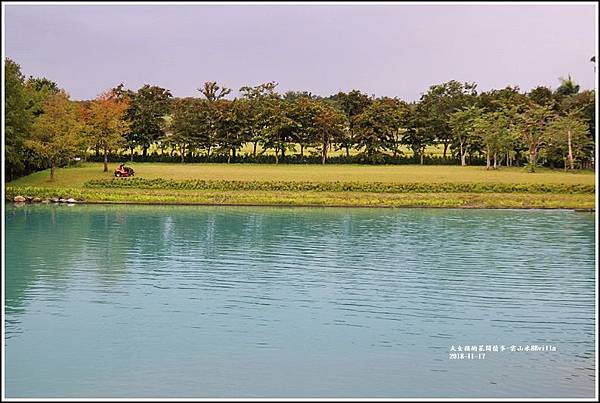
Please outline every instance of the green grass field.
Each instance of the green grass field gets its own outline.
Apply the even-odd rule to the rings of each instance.
[[[86,189],[83,184],[94,179],[110,179],[117,164],[109,164],[109,173],[102,172],[102,163],[86,163],[76,167],[57,169],[54,182],[49,180],[49,171],[38,172],[8,183],[6,189],[7,197],[19,194],[31,196],[49,197],[53,195],[78,197],[88,201],[125,202],[227,204],[303,205],[370,206],[494,207],[507,208],[595,208],[595,197],[594,193],[582,194],[451,193],[407,193],[401,194],[350,192],[330,192],[242,190],[237,191],[153,189]],[[529,173],[523,168],[502,168],[490,172],[481,167],[398,165],[392,166],[334,165],[199,164],[133,163],[137,178],[183,180],[194,179],[211,181],[224,180],[248,181],[357,182],[424,183],[485,183],[595,185],[595,175],[593,171],[564,172],[560,170],[540,169],[535,173]]]

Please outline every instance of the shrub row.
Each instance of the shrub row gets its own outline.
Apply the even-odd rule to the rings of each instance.
[[[158,179],[128,178],[114,178],[110,179],[92,180],[85,183],[85,188],[125,188],[148,189],[201,190],[216,190],[233,191],[237,190],[254,191],[313,191],[346,192],[395,193],[544,193],[572,194],[595,193],[595,185],[574,184],[522,184],[500,183],[399,183],[377,182],[315,182],[293,181],[247,181],[225,180],[184,180]]]

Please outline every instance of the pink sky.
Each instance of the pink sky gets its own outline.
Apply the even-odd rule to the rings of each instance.
[[[518,84],[524,91],[539,85],[557,87],[561,76],[571,75],[583,88],[594,88],[594,72],[590,57],[595,54],[596,6],[592,3],[576,5],[431,5],[266,5],[262,6],[220,5],[216,6],[198,5],[173,6],[149,5],[130,6],[110,5],[5,5],[5,55],[19,63],[26,75],[45,76],[55,81],[76,99],[94,98],[101,91],[123,82],[129,88],[136,89],[146,83],[167,87],[176,96],[196,96],[198,87],[205,81],[216,81],[235,90],[244,85],[253,85],[272,80],[279,82],[279,91],[306,90],[325,96],[344,90],[359,89],[370,94],[396,96],[406,100],[416,100],[430,85],[450,80],[475,81],[481,90]]]

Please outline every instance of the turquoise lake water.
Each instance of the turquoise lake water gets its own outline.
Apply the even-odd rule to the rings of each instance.
[[[594,397],[595,376],[595,214],[569,211],[414,209],[370,209],[52,205],[6,206],[5,307],[6,397]],[[455,350],[466,345],[500,350],[454,359]],[[556,351],[517,351],[533,345]]]

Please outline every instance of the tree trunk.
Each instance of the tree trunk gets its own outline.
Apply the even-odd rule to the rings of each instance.
[[[572,139],[571,130],[569,130],[567,131],[568,137],[568,157],[570,169],[572,170],[574,169],[574,165],[572,147]]]
[[[231,149],[232,153],[232,157],[235,158],[236,158],[236,153],[237,151],[235,147],[234,147]]]
[[[50,172],[50,181],[54,181],[55,164],[53,163],[51,163]]]
[[[253,146],[253,158],[257,157],[256,156],[256,152],[257,146],[258,141],[254,141]]]
[[[326,135],[324,136],[323,137],[323,152],[321,156],[321,164],[325,165],[325,163],[327,160],[327,147],[328,149],[331,144],[329,142],[329,137],[328,139]]]
[[[279,161],[278,154],[278,150],[279,149],[275,148],[275,162],[277,165]]]
[[[448,143],[446,142],[444,142],[443,158],[444,159],[446,159],[447,150],[448,146]]]
[[[231,149],[228,150],[227,159],[227,164],[229,164],[231,159]]]
[[[108,153],[107,149],[104,149],[104,167],[103,172],[108,172]]]
[[[304,145],[302,144],[300,144],[300,154],[302,160],[304,157]]]
[[[424,151],[423,149],[420,153],[420,164],[423,165],[424,165]]]
[[[145,158],[147,155],[147,151],[149,146],[145,144],[144,143],[143,150],[143,154],[142,154]]]
[[[349,148],[348,144],[345,148],[346,148],[346,157],[349,157],[350,156],[349,151],[350,146]]]
[[[535,173],[536,159],[536,151],[530,149],[530,163],[529,172],[533,173],[534,171]]]
[[[496,170],[497,168],[497,155],[498,154],[494,153],[493,158],[493,169]]]
[[[133,161],[134,151],[134,147],[130,147],[130,152],[131,150],[130,157],[130,161],[134,162]]]
[[[464,143],[460,142],[460,148],[461,162],[461,166],[466,166],[466,162],[465,157],[466,157],[466,153],[464,149],[463,144]]]
[[[207,159],[210,158],[211,148],[211,146],[208,146],[207,151]]]
[[[490,157],[490,153],[488,148],[486,151],[486,170],[489,170],[491,165]]]
[[[283,161],[285,157],[285,146],[281,147],[281,160]]]

